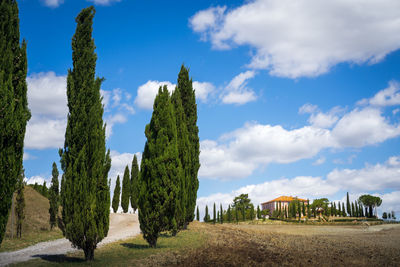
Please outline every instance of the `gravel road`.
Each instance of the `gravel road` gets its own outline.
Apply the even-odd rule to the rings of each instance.
[[[58,239],[53,241],[43,242],[37,244],[17,251],[0,253],[0,266],[5,266],[12,263],[27,261],[45,255],[56,255],[65,254],[69,252],[76,251],[76,249],[72,248],[70,242],[66,239]],[[116,214],[112,213],[110,217],[110,226],[108,236],[103,241],[99,243],[98,247],[108,243],[134,236],[140,233],[140,229],[137,214]]]

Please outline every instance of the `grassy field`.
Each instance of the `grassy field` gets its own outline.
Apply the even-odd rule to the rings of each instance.
[[[39,259],[17,265],[18,266],[51,266],[61,264],[65,266],[197,266],[299,266],[312,265],[335,266],[398,266],[400,262],[400,225],[390,225],[384,224],[371,227],[366,227],[362,225],[307,225],[282,223],[260,224],[235,224],[213,225],[196,222],[192,222],[187,231],[182,231],[175,237],[164,235],[160,237],[157,249],[149,248],[145,241],[140,237],[110,244],[95,250],[95,261],[90,263],[83,262],[83,253],[70,254],[66,256],[43,256]]]
[[[5,236],[0,248],[0,252],[17,250],[40,242],[62,238],[62,233],[57,227],[50,231],[49,220],[49,200],[37,192],[29,186],[25,186],[24,191],[26,207],[25,208],[25,219],[22,226],[22,238],[16,238],[16,228],[15,223],[16,219],[14,219],[14,238],[11,238],[11,215],[10,213]]]

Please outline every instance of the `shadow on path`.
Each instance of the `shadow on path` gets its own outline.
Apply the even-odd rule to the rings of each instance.
[[[39,255],[34,255],[31,257],[36,258],[40,258],[43,260],[51,262],[64,263],[77,263],[84,262],[85,260],[81,258],[75,257],[70,257],[63,254],[48,255],[46,254],[37,254]]]
[[[132,249],[149,249],[150,247],[150,246],[146,244],[142,244],[126,243],[121,243],[121,246]]]

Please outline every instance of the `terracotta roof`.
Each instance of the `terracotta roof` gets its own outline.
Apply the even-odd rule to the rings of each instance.
[[[286,196],[281,196],[279,197],[274,199],[267,202],[262,203],[260,204],[265,204],[273,202],[280,202],[278,201],[285,202],[290,202],[297,199],[298,200],[303,202],[307,202],[307,200],[306,199],[296,198],[298,197]]]

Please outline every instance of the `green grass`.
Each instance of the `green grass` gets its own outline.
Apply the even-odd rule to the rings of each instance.
[[[150,248],[144,239],[140,236],[133,238],[108,244],[100,248],[95,250],[95,260],[91,262],[85,262],[83,252],[74,253],[66,255],[44,256],[42,258],[21,263],[12,266],[53,266],[61,264],[64,266],[105,266],[109,267],[114,266],[136,266],[145,258],[161,256],[162,257],[167,253],[172,253],[178,251],[194,249],[203,245],[206,240],[205,235],[201,233],[193,231],[182,231],[174,237],[167,234],[162,234],[158,240],[156,248]]]

